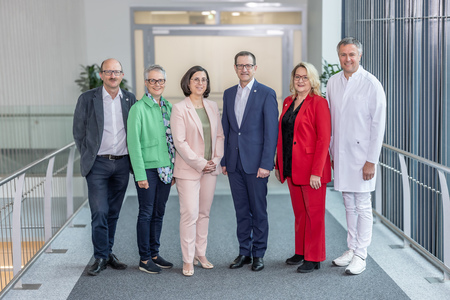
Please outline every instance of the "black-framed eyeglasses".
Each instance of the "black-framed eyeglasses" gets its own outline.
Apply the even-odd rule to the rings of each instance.
[[[118,76],[122,74],[123,72],[120,70],[103,70],[102,72],[107,75],[110,76],[114,73],[115,76]]]
[[[156,85],[157,82],[160,85],[164,85],[166,81],[166,79],[157,79],[159,80],[153,79],[148,79],[144,80],[147,82],[151,85]]]
[[[301,76],[298,75],[294,76],[294,81],[298,81],[302,80],[303,82],[307,82],[309,80],[308,76]]]
[[[245,67],[248,70],[252,69],[255,66],[252,64],[236,64],[236,68],[239,70],[241,70]]]
[[[193,81],[197,84],[204,84],[208,82],[208,79],[206,78],[195,78],[191,79]]]

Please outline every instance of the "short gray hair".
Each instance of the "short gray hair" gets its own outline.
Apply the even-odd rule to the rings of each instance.
[[[356,39],[357,38],[351,37],[345,37],[345,38],[341,40],[338,44],[336,49],[338,54],[339,54],[340,45],[341,46],[343,46],[351,44],[355,45],[357,47],[359,55],[360,54],[362,54],[362,46],[361,42]]]
[[[145,69],[144,74],[144,79],[148,79],[148,73],[154,70],[158,70],[159,71],[163,74],[165,80],[166,78],[166,72],[163,67],[157,64],[152,64]]]

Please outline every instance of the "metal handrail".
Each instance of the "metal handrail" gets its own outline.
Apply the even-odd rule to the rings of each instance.
[[[450,168],[434,162],[405,151],[394,147],[387,144],[383,143],[383,147],[391,150],[398,153],[410,158],[411,158],[425,164],[429,166],[447,173],[450,174]]]
[[[438,268],[442,270],[443,274],[442,282],[446,281],[450,279],[450,199],[447,181],[444,173],[450,174],[450,168],[386,144],[383,144],[383,147],[397,153],[401,169],[402,182],[403,196],[403,231],[389,220],[382,214],[381,192],[382,186],[381,169],[378,165],[378,174],[375,192],[376,196],[376,203],[373,212],[387,226],[404,240],[404,246],[411,246],[420,253]],[[411,200],[408,170],[406,166],[405,157],[408,157],[437,170],[441,187],[441,192],[443,212],[443,227],[444,233],[443,242],[444,250],[443,261],[440,260],[411,237]]]
[[[71,143],[26,166],[10,175],[0,180],[0,187],[7,185],[13,184],[14,193],[11,226],[11,233],[13,277],[2,290],[0,293],[0,300],[13,286],[22,288],[21,277],[25,272],[35,261],[41,253],[51,251],[51,244],[64,228],[69,225],[74,217],[83,206],[88,202],[86,198],[74,214],[73,211],[73,166],[75,159],[75,142]],[[21,220],[23,212],[22,205],[27,197],[23,190],[25,177],[32,168],[48,161],[43,188],[43,213],[44,243],[33,255],[23,268],[21,266],[22,254],[22,247]],[[67,206],[63,219],[64,224],[57,224],[61,226],[55,234],[52,234],[53,184],[54,174],[53,169],[56,156],[68,150],[69,150],[67,163],[64,168],[67,168],[66,177],[64,198]],[[54,187],[58,190],[58,184]]]
[[[31,163],[28,165],[6,177],[1,180],[0,181],[0,186],[21,175],[31,168],[43,162],[72,147],[73,146],[75,146],[75,142],[71,142],[71,143],[60,149],[55,151],[36,161]]]

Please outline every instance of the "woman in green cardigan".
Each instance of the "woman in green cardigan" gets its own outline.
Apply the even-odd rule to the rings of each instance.
[[[149,273],[160,273],[162,268],[170,268],[174,265],[162,258],[159,253],[161,231],[165,209],[171,186],[175,181],[172,175],[174,156],[174,149],[170,125],[172,106],[162,95],[165,87],[166,77],[165,69],[158,65],[151,65],[144,71],[145,84],[148,91],[136,104],[131,107],[127,123],[127,137],[128,149],[134,175],[139,204],[139,211],[137,223],[137,239],[140,258],[139,270]]]

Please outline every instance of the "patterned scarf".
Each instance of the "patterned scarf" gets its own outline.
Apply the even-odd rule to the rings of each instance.
[[[170,161],[170,165],[166,167],[162,167],[157,169],[160,178],[162,182],[169,185],[172,181],[173,175],[174,159],[175,149],[173,144],[173,140],[171,132],[170,121],[170,115],[168,114],[166,101],[162,96],[160,100],[161,105],[160,106],[162,114],[164,126],[165,126],[166,139]],[[151,94],[150,97],[154,100]]]

